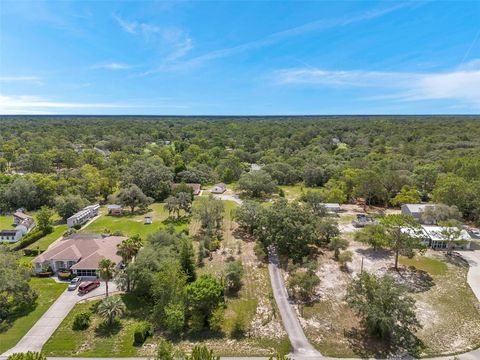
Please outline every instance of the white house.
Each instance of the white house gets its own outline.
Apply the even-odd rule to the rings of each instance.
[[[422,225],[417,229],[403,228],[402,232],[410,234],[410,236],[420,238],[422,239],[424,244],[429,247],[433,249],[446,249],[448,246],[448,228],[439,226],[427,225]],[[454,240],[455,242],[454,249],[469,250],[471,246],[472,238],[466,230],[455,228],[456,231],[460,230],[458,238]]]
[[[424,213],[427,208],[436,206],[436,204],[405,204],[401,206],[401,210],[402,214],[409,215],[410,215],[416,219],[419,223],[427,224],[428,225],[422,218],[422,214]]]
[[[69,228],[71,228],[77,225],[82,225],[84,224],[91,219],[98,215],[100,207],[100,205],[98,204],[94,204],[86,207],[78,212],[67,219],[67,224]]]
[[[226,185],[227,184],[221,183],[215,185],[214,186],[211,191],[213,193],[217,194],[221,194],[225,192],[227,190]]]
[[[13,222],[16,226],[15,229],[8,229],[0,231],[0,243],[5,242],[12,243],[16,242],[31,231],[36,225],[34,219],[30,216],[18,211],[13,214]]]

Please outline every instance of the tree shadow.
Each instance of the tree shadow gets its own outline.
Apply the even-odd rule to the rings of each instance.
[[[161,224],[167,225],[171,224],[174,225],[182,225],[189,224],[190,222],[190,217],[188,216],[182,216],[178,218],[169,217],[161,222],[163,223]]]
[[[345,330],[344,334],[351,348],[355,354],[364,359],[373,358],[384,358],[407,359],[415,359],[419,354],[424,345],[413,333],[409,333],[403,338],[404,344],[402,345],[379,339],[369,334],[367,330],[363,328],[351,328],[353,329]]]
[[[249,234],[245,231],[243,229],[237,228],[232,232],[232,233],[234,237],[246,242],[253,242],[256,240],[254,236]]]
[[[357,252],[361,255],[371,260],[385,260],[391,257],[392,253],[390,250],[384,249],[378,249],[376,250],[372,248],[361,249],[360,247],[360,249],[356,249],[356,253]]]
[[[17,307],[12,313],[8,314],[8,317],[4,319],[0,319],[0,334],[8,330],[14,323],[17,319],[27,316],[27,315],[35,310],[38,304],[37,301],[34,301],[30,303],[24,303],[20,306]]]
[[[115,335],[119,333],[122,328],[122,325],[120,320],[119,319],[115,319],[112,323],[105,321],[99,324],[95,329],[95,335],[99,337],[110,337]]]
[[[469,263],[466,259],[462,257],[462,255],[456,252],[453,252],[453,253],[449,255],[445,253],[445,261],[452,265],[459,267],[469,267]]]
[[[429,273],[423,270],[418,269],[413,266],[409,266],[408,268],[400,268],[397,270],[393,267],[388,269],[388,275],[392,276],[398,284],[405,286],[408,291],[414,293],[418,293],[427,291],[435,285],[433,278]]]

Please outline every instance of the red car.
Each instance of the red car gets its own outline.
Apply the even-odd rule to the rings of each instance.
[[[78,289],[78,293],[82,295],[87,293],[99,287],[100,286],[100,282],[98,279],[93,281],[88,281],[81,284]]]

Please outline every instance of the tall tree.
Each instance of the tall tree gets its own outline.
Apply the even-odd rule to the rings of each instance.
[[[104,258],[99,262],[99,266],[98,270],[100,278],[105,281],[106,289],[106,297],[108,297],[109,293],[108,294],[109,288],[108,283],[114,278],[116,270],[116,264],[112,261],[109,259]]]
[[[107,322],[107,324],[111,326],[114,322],[116,318],[123,315],[126,311],[126,306],[122,299],[118,296],[114,296],[112,297],[108,297],[102,300],[97,309],[98,314],[104,318]]]
[[[42,206],[40,210],[36,213],[37,226],[40,231],[46,234],[52,231],[52,225],[53,223],[52,218],[54,214],[54,211],[50,208],[46,206]]]
[[[147,207],[151,202],[152,204],[153,199],[145,195],[137,185],[133,184],[127,188],[121,189],[118,195],[118,199],[121,205],[125,206],[130,207],[132,214],[136,207]]]

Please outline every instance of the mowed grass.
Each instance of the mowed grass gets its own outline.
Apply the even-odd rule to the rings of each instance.
[[[60,224],[62,225],[55,226],[53,232],[43,237],[34,243],[29,245],[26,249],[38,249],[41,251],[45,251],[52,243],[63,235],[63,234],[68,228],[66,224]]]
[[[46,279],[32,278],[30,282],[32,288],[36,290],[39,296],[33,309],[28,309],[22,314],[17,314],[16,318],[13,321],[12,326],[5,331],[0,333],[0,354],[4,352],[17,344],[17,343],[30,329],[60,295],[65,290],[67,285],[57,283],[50,279]]]
[[[443,261],[434,258],[423,256],[417,256],[410,258],[404,256],[400,256],[399,260],[400,264],[407,266],[412,266],[419,270],[426,271],[432,276],[437,275],[445,275],[448,269],[447,264]]]
[[[302,196],[302,194],[308,191],[317,190],[320,188],[310,187],[306,186],[302,184],[298,184],[296,185],[283,185],[279,186],[284,192],[285,193],[285,197],[289,200],[293,200],[298,199]]]
[[[165,209],[163,203],[155,203],[149,206],[149,211],[144,214],[131,214],[127,211],[121,216],[110,216],[106,214],[106,208],[101,209],[102,216],[82,230],[82,232],[93,233],[105,233],[107,230],[113,233],[116,232],[120,232],[127,236],[131,236],[137,234],[144,238],[146,238],[149,234],[154,233],[168,226],[169,221],[168,217],[168,213]],[[187,227],[187,224],[179,222],[172,222],[176,229],[179,231]],[[144,224],[144,219],[147,215],[152,216],[153,222],[152,224]]]
[[[14,229],[13,222],[13,216],[11,215],[4,215],[0,216],[0,230],[7,230]]]
[[[74,356],[97,357],[110,357],[114,356],[121,357],[137,356],[140,352],[140,348],[133,345],[133,336],[135,328],[139,321],[138,318],[145,316],[144,311],[146,308],[141,300],[132,295],[121,295],[122,299],[127,307],[127,312],[120,322],[120,326],[116,329],[112,331],[106,331],[102,330],[103,319],[96,314],[92,314],[92,322],[89,328],[85,330],[73,330],[72,325],[76,314],[83,312],[90,312],[92,306],[99,302],[99,300],[80,303],[75,306],[44,346],[42,350],[47,356]]]

